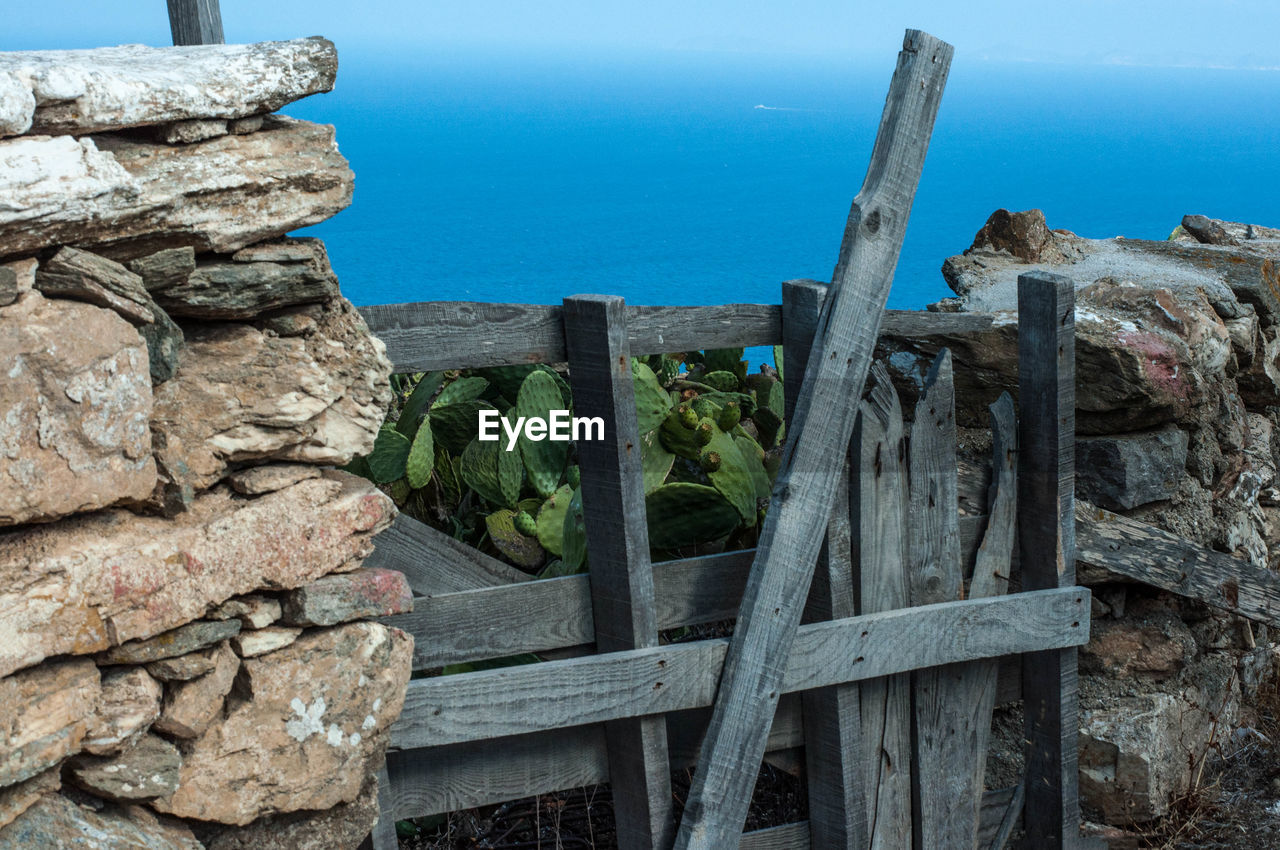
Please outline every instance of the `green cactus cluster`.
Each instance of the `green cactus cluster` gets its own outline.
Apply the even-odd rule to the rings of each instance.
[[[565,375],[544,364],[392,376],[396,399],[371,453],[347,468],[384,486],[404,512],[541,578],[568,575],[587,569],[588,557],[580,472],[572,443],[519,436],[509,452],[507,430],[520,417],[548,417],[551,410],[572,409],[572,392]],[[784,433],[781,373],[769,367],[750,375],[741,348],[634,357],[632,366],[649,538],[656,559],[753,547],[777,470]],[[479,418],[484,410],[500,424],[498,441],[479,439]]]

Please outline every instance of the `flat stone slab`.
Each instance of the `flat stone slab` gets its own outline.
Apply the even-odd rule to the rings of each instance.
[[[100,693],[100,680],[97,668],[88,660],[75,659],[50,663],[0,679],[0,784],[0,788],[31,778],[78,752]]]
[[[1185,474],[1189,438],[1185,431],[1172,427],[1156,431],[1079,439],[1076,443],[1076,494],[1096,505],[1112,510],[1124,511],[1149,503],[1172,498]]]
[[[119,802],[145,801],[170,794],[176,790],[182,756],[173,744],[153,734],[146,734],[130,748],[117,755],[107,757],[77,756],[70,764],[70,774],[76,784],[95,795]]]
[[[109,755],[131,746],[145,733],[159,716],[163,687],[141,667],[112,668],[102,673],[102,694],[88,723],[83,745],[84,751],[96,755]]]
[[[232,688],[241,659],[224,643],[217,649],[214,669],[210,673],[189,681],[171,684],[167,689],[161,715],[154,726],[155,730],[177,738],[189,739],[200,736],[221,714],[225,698]]]
[[[405,576],[397,570],[361,568],[347,573],[326,576],[283,595],[283,621],[295,625],[326,625],[409,612],[413,609],[412,592]]]
[[[192,247],[197,252],[228,253],[327,219],[350,204],[354,178],[346,160],[338,152],[333,128],[272,115],[260,131],[246,135],[229,135],[196,144],[178,146],[119,136],[28,136],[0,141],[0,194],[7,202],[0,210],[0,257],[30,255],[50,245],[71,244],[126,262],[169,248]]]
[[[97,657],[101,664],[140,664],[183,655],[212,646],[239,633],[242,624],[237,620],[211,621],[199,620],[147,639],[129,641],[113,648]]]
[[[236,653],[243,658],[252,658],[276,651],[292,644],[302,633],[303,629],[299,627],[274,626],[256,630],[243,632],[232,639],[231,644]]]
[[[142,806],[126,806],[108,805],[97,811],[77,804],[59,793],[50,793],[42,796],[8,826],[0,830],[0,850],[31,850],[36,847],[51,850],[166,850],[203,850],[203,846],[186,825],[169,818],[159,818]]]
[[[52,768],[32,778],[11,786],[0,789],[0,831],[36,802],[46,793],[58,790],[61,786],[61,769]]]
[[[157,679],[168,682],[187,681],[211,672],[215,668],[217,657],[217,646],[184,655],[148,663],[146,667],[147,672]]]
[[[231,487],[238,493],[246,495],[260,495],[278,490],[298,482],[320,476],[320,469],[315,466],[306,464],[269,464],[264,466],[257,466],[237,471],[229,475],[227,479]]]
[[[282,610],[279,600],[257,593],[228,600],[209,613],[209,619],[221,620],[238,619],[245,629],[263,629],[280,619]],[[317,475],[308,477],[320,477],[317,469]]]
[[[235,119],[271,112],[292,101],[332,89],[337,72],[337,54],[333,43],[321,37],[234,45],[209,45],[154,48],[137,44],[84,50],[0,52],[0,135],[31,133],[76,135],[194,119]],[[178,132],[173,141],[184,141],[193,134]]]

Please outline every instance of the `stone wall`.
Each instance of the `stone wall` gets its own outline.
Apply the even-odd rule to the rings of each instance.
[[[974,463],[963,470],[978,513],[983,509],[982,466],[989,443],[986,406],[1004,390],[1017,391],[1016,276],[1037,268],[1066,275],[1076,281],[1077,499],[1144,521],[1262,568],[1275,569],[1280,559],[1280,491],[1275,487],[1280,413],[1280,296],[1275,265],[1280,259],[1280,230],[1188,216],[1167,241],[1087,239],[1047,227],[1041,211],[999,212],[993,214],[964,255],[946,259],[942,272],[958,296],[930,306],[931,311],[961,314],[936,333],[887,333],[879,345],[904,396],[914,398],[930,359],[945,344],[956,358],[957,412]],[[1235,730],[1251,725],[1260,689],[1272,685],[1278,655],[1267,628],[1102,570],[1089,569],[1078,576],[1094,590],[1092,640],[1081,652],[1081,794],[1087,816],[1116,826],[1145,822],[1168,813],[1172,801],[1187,791],[1205,758],[1233,741]],[[1016,739],[1005,751],[1020,751]]]
[[[334,215],[350,203],[354,179],[328,128],[271,114],[289,101],[332,88],[338,63],[332,43],[316,38],[267,44],[0,54],[0,847],[227,848],[355,847],[376,818],[376,771],[410,674],[411,637],[369,619],[409,609],[412,598],[401,574],[360,567],[396,509],[367,481],[334,469],[370,451],[390,398],[386,353],[340,290],[321,241],[284,235]]]

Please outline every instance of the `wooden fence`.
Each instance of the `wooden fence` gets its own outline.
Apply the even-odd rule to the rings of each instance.
[[[393,733],[380,798],[383,816],[371,840],[376,850],[396,847],[394,821],[611,781],[619,820],[645,825],[620,834],[620,847],[670,846],[670,770],[695,764],[729,642],[719,639],[656,645],[658,630],[726,620],[737,614],[753,550],[648,564],[642,499],[616,448],[639,444],[630,386],[609,365],[636,355],[709,348],[785,344],[788,401],[792,403],[822,302],[823,286],[800,281],[784,287],[783,304],[624,308],[620,300],[585,296],[552,306],[466,303],[401,304],[362,308],[372,330],[386,343],[397,372],[567,361],[577,415],[602,415],[608,421],[604,443],[578,445],[589,534],[590,574],[538,581],[405,516],[380,537],[372,563],[404,570],[418,594],[414,612],[385,620],[414,634],[416,669],[532,652],[555,660],[509,668],[414,680]],[[1070,286],[1028,280],[1026,314],[1040,326],[1021,337],[1021,440],[1038,453],[1003,451],[987,530],[959,524],[956,508],[954,417],[946,413],[949,384],[944,373],[921,401],[945,412],[926,434],[929,417],[918,412],[910,434],[915,470],[899,469],[897,497],[869,468],[903,428],[888,381],[880,380],[878,426],[866,406],[853,449],[854,471],[828,531],[825,562],[792,651],[769,741],[769,759],[806,763],[810,821],[744,834],[741,847],[865,847],[873,831],[889,846],[910,846],[912,830],[944,841],[923,846],[976,846],[953,838],[958,830],[982,847],[1001,847],[1025,805],[1037,796],[1058,818],[1035,815],[1045,831],[1075,831],[1074,649],[1089,637],[1089,596],[1061,566],[1071,544],[1071,455],[1058,450],[1074,431],[1058,414],[1072,389]],[[981,783],[997,658],[1033,652],[1019,686],[1029,705],[1050,707],[1028,714],[1037,748],[1026,783],[983,794]],[[916,734],[934,742],[913,787],[909,773],[878,775],[886,732],[872,728],[871,715],[896,717],[903,765],[911,763],[909,698],[913,670],[918,705],[930,676],[946,696],[932,718],[915,715]],[[906,497],[910,476],[920,504],[932,490],[938,504],[911,510],[911,535],[894,537],[880,515],[907,517],[873,501]],[[907,598],[910,577],[928,578],[926,565],[981,561],[966,598],[956,571]],[[1022,592],[997,596],[1009,574],[1015,517],[1021,533]],[[927,730],[963,720],[977,744]],[[929,314],[894,313],[884,323],[901,329]],[[1019,687],[1015,666],[1003,665],[1004,691]],[[999,439],[1014,443],[1011,403]],[[862,746],[866,734],[879,734],[876,748]]]

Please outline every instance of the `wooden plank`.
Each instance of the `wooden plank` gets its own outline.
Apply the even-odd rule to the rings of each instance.
[[[1019,429],[1018,528],[1022,585],[1030,591],[1075,584],[1074,485],[1075,402],[1074,341],[1074,285],[1068,277],[1038,272],[1019,276]],[[1025,821],[1028,846],[1048,848],[1074,847],[1079,842],[1077,651],[1073,648],[1024,655],[1023,673],[1024,711],[1027,751]],[[1088,611],[1081,612],[1087,624]]]
[[[797,822],[744,833],[741,837],[738,850],[796,850],[816,846],[811,840],[811,825],[805,822]]]
[[[418,594],[438,594],[529,582],[533,577],[513,567],[404,514],[399,514],[390,528],[376,536],[374,552],[363,562],[365,567],[377,567],[397,570],[405,574],[413,591]]]
[[[405,372],[543,362],[563,362],[566,358],[561,306],[468,302],[419,302],[365,306],[359,309],[373,333],[385,343],[395,372]],[[629,348],[638,355],[709,348],[775,344],[781,340],[781,319],[778,305],[731,304],[704,306],[633,306],[627,308]]]
[[[819,847],[861,849],[866,843],[865,802],[861,771],[862,754],[858,684],[843,684],[802,694],[806,737],[806,783],[809,807],[810,843]],[[852,546],[848,486],[841,486],[836,491],[825,541],[820,554],[804,617],[806,621],[838,619],[856,614],[851,555]],[[783,284],[782,306],[784,359],[788,367],[784,387],[787,418],[793,413],[826,293],[826,286],[812,281],[788,281]]]
[[[711,705],[729,640],[715,639],[410,681],[403,714],[393,728],[393,745],[402,749],[505,736]],[[1083,588],[1065,588],[998,598],[954,602],[805,625],[799,629],[790,662],[779,684],[781,692],[801,691],[957,662],[1087,643],[1089,592]]]
[[[577,447],[590,570],[589,574],[596,645],[600,652],[656,647],[658,640],[653,571],[650,563],[638,425],[624,302],[621,297],[585,295],[564,300],[563,315],[568,362],[576,415],[603,418],[607,431],[603,440],[579,440]],[[624,850],[655,850],[666,847],[675,835],[665,721],[659,716],[621,718],[605,725],[618,846]]]
[[[882,364],[873,366],[871,390],[860,409],[853,440],[855,451],[850,493],[854,566],[858,584],[860,613],[867,614],[905,608],[909,605],[906,572],[906,527],[908,490],[903,423],[898,397]],[[870,849],[877,850],[898,850],[909,845],[912,833],[911,674],[900,675],[866,681],[861,684],[861,722],[864,745],[863,767]]]
[[[1280,625],[1280,575],[1227,554],[1211,550],[1151,525],[1086,504],[1077,504],[1075,512],[1077,535],[1076,562],[1187,597],[1265,624]]]
[[[852,434],[856,406],[849,401],[860,398],[949,65],[953,48],[923,32],[908,30],[894,75],[865,181],[852,206],[838,262],[807,371],[741,609],[699,770],[695,775],[675,846],[680,850],[724,847],[740,834],[768,729],[822,541],[832,497],[840,482],[842,465],[831,460],[843,456]]]
[[[224,44],[224,36],[219,4],[219,0],[167,0],[173,45]]]
[[[377,782],[378,786],[377,794],[379,809],[379,817],[366,841],[371,850],[397,850],[399,842],[395,824],[396,820],[392,813],[394,795],[392,783],[385,763],[378,772]]]
[[[984,795],[982,813],[982,827],[979,832],[979,846],[992,850],[1003,850],[1014,830],[1021,825],[1023,809],[1025,801],[1025,785],[1020,783],[1008,790],[1009,797],[1000,813],[998,821],[989,815],[990,811],[996,801],[989,801],[991,794]],[[994,824],[994,829],[989,828]],[[989,831],[990,837],[986,838]]]

